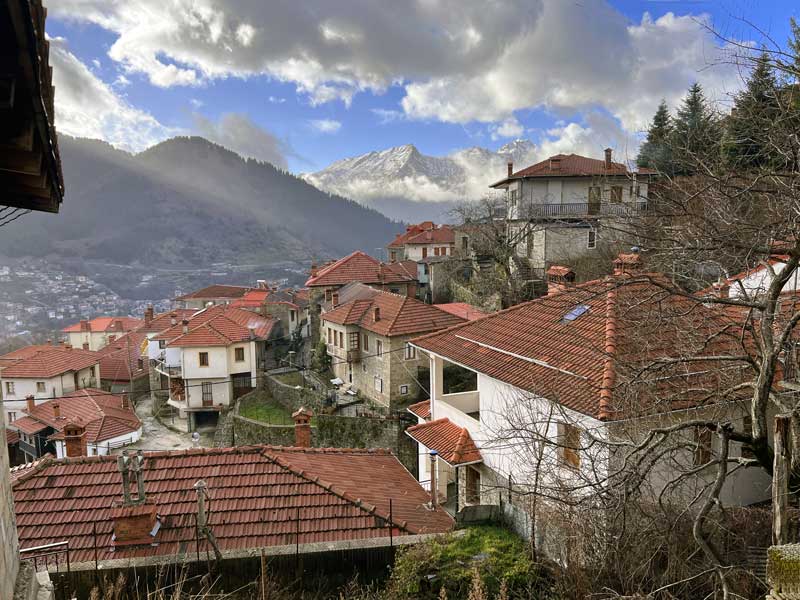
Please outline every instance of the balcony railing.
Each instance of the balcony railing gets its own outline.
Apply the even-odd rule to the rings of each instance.
[[[572,218],[596,216],[630,216],[647,211],[647,201],[638,201],[631,203],[595,203],[585,202],[581,203],[543,204],[530,204],[520,208],[520,218]]]
[[[151,364],[155,369],[157,371],[169,377],[182,377],[182,369],[180,365],[176,366],[168,365],[166,364],[165,360],[159,359],[152,359]]]

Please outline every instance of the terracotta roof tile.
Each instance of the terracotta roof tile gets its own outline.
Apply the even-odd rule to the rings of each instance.
[[[15,444],[19,442],[19,434],[17,431],[7,428],[6,429],[6,441],[7,445],[11,445]]]
[[[250,340],[250,327],[254,328],[257,339],[268,339],[272,333],[277,320],[270,317],[265,317],[251,311],[229,305],[216,305],[197,312],[188,321],[188,332],[184,334],[182,322],[156,335],[151,339],[168,341],[168,345],[176,347],[229,345],[235,343]]]
[[[421,402],[413,404],[407,407],[407,411],[422,419],[429,419],[431,416],[430,400],[428,399]]]
[[[128,382],[147,375],[149,371],[149,362],[146,357],[147,345],[147,333],[138,330],[121,336],[97,352],[100,356],[100,371],[101,379],[116,382]]]
[[[482,462],[482,456],[466,428],[459,427],[446,418],[436,420],[411,426],[405,431],[409,436],[427,448],[437,451],[438,455],[449,464],[454,466]]]
[[[471,321],[485,316],[488,314],[467,303],[459,302],[434,304],[435,307],[466,320]]]
[[[92,351],[62,346],[44,346],[31,355],[3,368],[2,378],[49,378],[64,373],[84,369],[98,363],[100,357],[98,353]]]
[[[132,331],[143,325],[143,320],[131,317],[98,317],[88,321],[89,331],[94,332]],[[61,330],[67,333],[79,332],[82,331],[80,321]]]
[[[492,185],[498,185],[512,179],[540,177],[575,177],[598,176],[632,176],[633,174],[624,164],[612,162],[608,169],[603,159],[595,159],[573,154],[557,154],[535,164],[515,172],[510,177]]]
[[[188,309],[178,308],[155,316],[150,322],[141,326],[137,331],[149,333],[156,333],[164,331],[172,327],[171,321],[174,318],[178,324],[184,319],[188,319],[198,312],[198,309]]]
[[[90,457],[44,461],[15,475],[13,487],[17,525],[21,549],[68,539],[73,564],[94,560],[93,527],[97,531],[99,560],[145,556],[175,556],[196,542],[193,516],[197,511],[194,484],[201,478],[206,482],[211,509],[209,524],[223,553],[232,550],[263,547],[388,537],[390,525],[394,536],[449,531],[454,521],[442,510],[427,510],[428,494],[390,452],[381,450],[307,449],[255,446],[247,447],[156,452],[144,454],[143,474],[148,502],[155,503],[162,525],[157,538],[158,546],[134,546],[111,549],[112,509],[122,501],[121,477],[114,456]],[[200,544],[201,554],[210,549],[204,540]],[[392,502],[392,522],[389,521],[389,498]]]
[[[355,281],[371,284],[384,283],[388,284],[395,283],[412,282],[415,278],[395,267],[381,262],[361,251],[357,251],[335,262],[320,269],[316,275],[310,277],[305,284],[309,287],[332,286],[340,286]]]
[[[389,244],[388,248],[401,248],[408,244],[454,243],[455,239],[454,232],[449,226],[445,225],[436,226],[432,221],[426,221],[421,223],[407,226],[405,232],[397,235],[395,239]]]
[[[240,308],[248,308],[259,307],[266,301],[267,297],[271,294],[271,290],[259,288],[257,289],[250,290],[241,297],[231,302],[230,306]]]
[[[386,292],[377,292],[372,298],[352,301],[341,305],[321,316],[321,320],[344,325],[357,325],[362,328],[384,336],[393,336],[406,335],[441,329],[462,323],[465,319],[415,299]],[[379,321],[374,320],[374,308],[379,308]]]
[[[32,435],[47,428],[47,425],[31,417],[26,416],[15,420],[9,425],[24,434]]]

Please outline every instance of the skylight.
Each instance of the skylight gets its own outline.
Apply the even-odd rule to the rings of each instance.
[[[563,317],[562,322],[570,322],[575,320],[589,310],[589,305],[580,304],[575,307],[571,310]]]

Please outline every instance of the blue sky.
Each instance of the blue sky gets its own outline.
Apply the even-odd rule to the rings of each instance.
[[[272,161],[295,172],[321,169],[337,159],[411,142],[426,154],[441,155],[475,145],[494,149],[518,136],[534,140],[544,153],[553,150],[593,151],[607,143],[625,152],[634,153],[637,136],[662,96],[674,105],[694,78],[702,81],[713,95],[723,98],[740,84],[739,72],[719,51],[721,42],[699,24],[704,22],[731,39],[762,42],[761,34],[749,22],[781,44],[786,42],[789,16],[798,14],[797,2],[752,0],[700,1],[638,0],[535,0],[495,2],[493,10],[483,1],[462,0],[459,18],[437,8],[398,10],[396,2],[365,13],[349,3],[308,2],[300,11],[281,2],[194,1],[195,14],[171,13],[162,0],[135,0],[117,5],[96,0],[51,0],[47,31],[53,41],[57,91],[57,124],[62,132],[105,139],[133,152],[174,134],[200,133],[245,154]]]

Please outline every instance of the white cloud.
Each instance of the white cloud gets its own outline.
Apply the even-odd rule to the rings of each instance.
[[[58,131],[72,136],[102,139],[117,147],[131,151],[139,151],[180,132],[176,129],[165,126],[150,114],[132,106],[111,87],[100,79],[68,49],[64,38],[52,38],[50,42],[50,61],[53,68],[53,81],[55,88],[55,120]]]
[[[285,98],[273,96],[272,95],[268,97],[268,101],[271,103],[276,104],[281,104],[285,102],[286,100]]]
[[[200,135],[225,147],[245,157],[268,162],[283,170],[287,168],[286,154],[292,154],[289,144],[255,123],[246,115],[239,113],[232,113],[224,114],[219,120],[215,122],[202,115],[193,113],[194,128]]]
[[[309,121],[309,125],[318,132],[323,133],[330,134],[338,132],[341,128],[342,125],[340,121],[329,119],[317,119]]]
[[[505,120],[501,123],[490,127],[491,137],[494,140],[505,138],[517,138],[523,135],[525,130],[523,126],[518,122],[516,118],[512,117]]]
[[[377,108],[371,108],[371,112],[377,116],[380,124],[386,124],[398,121],[405,120],[406,116],[404,112],[397,110]]]

